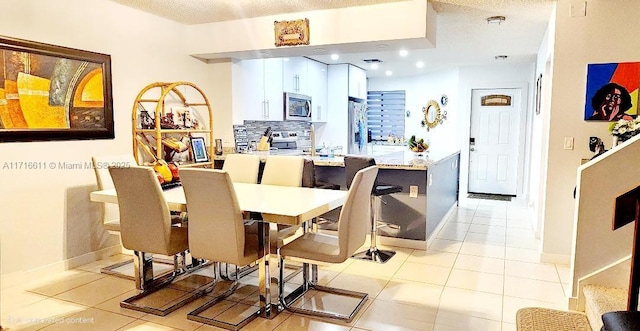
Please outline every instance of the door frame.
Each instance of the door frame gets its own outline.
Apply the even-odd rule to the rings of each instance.
[[[518,145],[516,199],[527,198],[527,192],[524,192],[525,156],[525,146],[529,143],[529,138],[527,124],[531,110],[531,101],[528,99],[531,94],[529,83],[524,82],[520,83],[500,83],[477,86],[472,87],[467,90],[468,109],[468,113],[465,119],[465,123],[461,123],[465,129],[461,129],[465,136],[461,142],[461,158],[466,158],[465,160],[461,159],[460,163],[465,165],[464,170],[461,168],[459,188],[460,190],[459,199],[466,199],[468,194],[470,153],[469,144],[471,129],[472,95],[474,90],[511,89],[521,89],[521,110],[519,128],[520,135]]]

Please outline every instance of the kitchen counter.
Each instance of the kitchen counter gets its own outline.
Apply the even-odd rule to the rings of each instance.
[[[423,156],[417,156],[416,153],[407,150],[377,155],[373,155],[377,165],[382,169],[424,170],[428,169],[432,165],[454,154],[458,153],[458,151],[447,154],[440,155],[435,152],[432,156],[431,152],[423,153]],[[312,157],[301,150],[293,150],[279,149],[281,150],[261,151],[257,151],[251,152],[251,154],[260,156],[263,161],[270,155],[301,155],[313,160],[315,165],[322,166],[331,166],[344,167],[344,156],[324,157],[318,156]],[[219,156],[215,156],[215,160],[224,160],[224,155]]]

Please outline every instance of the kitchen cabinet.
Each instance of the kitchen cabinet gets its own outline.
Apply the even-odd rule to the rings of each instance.
[[[358,67],[349,64],[348,75],[348,81],[349,79],[348,88],[348,92],[349,96],[360,99],[365,100],[367,99],[367,90],[366,71]]]
[[[328,74],[327,65],[313,60],[308,60],[308,67],[309,84],[308,86],[310,94],[312,98],[312,122],[327,122],[328,118],[327,105]]]
[[[303,57],[294,57],[292,58],[287,58],[283,59],[282,78],[283,91],[309,95],[309,83],[310,79],[308,73],[308,66],[310,62],[316,62]]]
[[[262,120],[279,121],[283,120],[283,114],[284,110],[283,101],[282,59],[277,58],[273,59],[267,59],[245,60],[238,65],[241,72],[239,76],[240,84],[238,84],[238,108],[242,111],[244,120]]]

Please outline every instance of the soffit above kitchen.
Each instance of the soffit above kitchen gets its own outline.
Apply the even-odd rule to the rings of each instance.
[[[212,62],[223,57],[241,59],[266,57],[305,56],[326,63],[350,63],[366,69],[368,77],[384,76],[384,70],[392,70],[395,76],[417,75],[426,72],[472,65],[484,65],[496,63],[511,63],[534,62],[556,1],[552,0],[442,0],[429,2],[437,16],[434,41],[435,47],[424,43],[424,38],[385,41],[380,43],[372,42],[336,44],[331,47],[318,46],[313,48],[307,46],[283,47],[271,52],[247,50],[204,56]],[[410,0],[254,0],[112,0],[112,1],[188,25],[196,29],[198,25],[260,17],[311,11],[388,4],[399,4]],[[363,60],[377,58],[383,61],[379,70],[371,70]],[[505,16],[506,20],[500,24],[488,24],[485,18],[497,15]],[[398,49],[409,49],[409,54],[403,58],[398,55]],[[495,55],[508,55],[507,60],[496,61]],[[339,60],[335,61],[330,58],[331,53],[341,54]],[[415,65],[417,61],[424,62],[424,68],[417,69]],[[312,20],[310,25],[313,34],[314,24]],[[189,54],[199,54],[195,51]]]

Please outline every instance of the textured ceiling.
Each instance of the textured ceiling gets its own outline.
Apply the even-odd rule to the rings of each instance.
[[[501,62],[534,62],[556,0],[440,0],[431,2],[437,14],[437,38],[436,47],[431,49],[411,49],[410,45],[404,47],[400,43],[392,45],[388,51],[363,53],[349,48],[341,49],[339,63],[352,63],[368,70],[367,75],[373,77],[384,75],[384,71],[392,70],[395,76],[415,75],[423,72],[470,65],[483,65],[496,63],[495,55],[507,55],[508,59]],[[185,24],[196,24],[296,12],[367,5],[403,1],[407,0],[110,0]],[[378,70],[372,70],[361,60],[369,58],[377,58],[383,61]],[[329,54],[307,54],[307,56],[325,63],[334,63]],[[487,24],[486,17],[501,15],[506,17],[506,21],[501,24]],[[397,48],[410,48],[409,56],[399,57]],[[425,66],[421,70],[414,67],[417,61],[425,62]]]

